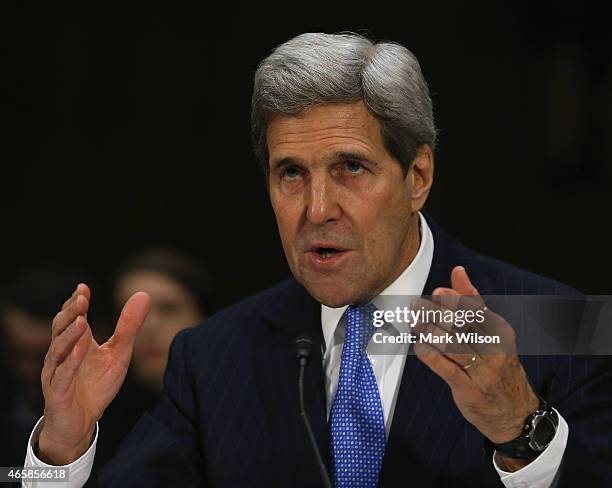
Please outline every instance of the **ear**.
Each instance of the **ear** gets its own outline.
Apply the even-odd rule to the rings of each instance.
[[[407,178],[410,178],[411,189],[412,211],[416,212],[421,210],[427,199],[433,182],[434,170],[434,158],[432,149],[427,145],[423,145],[418,148],[416,157],[411,164]]]

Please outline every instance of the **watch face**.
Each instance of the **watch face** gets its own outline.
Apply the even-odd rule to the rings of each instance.
[[[539,452],[544,450],[552,440],[556,431],[556,425],[551,416],[556,415],[554,412],[543,412],[542,414],[536,415],[532,421],[533,428],[530,434],[530,439],[529,446],[535,451]]]

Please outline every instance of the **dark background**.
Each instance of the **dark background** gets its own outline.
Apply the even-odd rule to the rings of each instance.
[[[264,4],[246,9],[235,4],[217,5],[213,9],[151,4],[70,8],[3,2],[0,14],[3,56],[1,77],[3,104],[1,222],[0,286],[24,263],[49,258],[71,261],[90,271],[96,283],[104,284],[118,259],[146,245],[172,244],[201,258],[214,276],[218,302],[223,306],[285,278],[288,272],[262,176],[250,145],[249,116],[252,76],[259,60],[278,44],[304,31],[369,30],[374,36],[400,42],[416,53],[432,92],[440,135],[435,184],[427,210],[451,233],[476,250],[570,284],[588,293],[610,293],[610,184],[612,180],[612,40],[609,18],[597,4],[585,2],[485,2],[405,3],[401,9],[380,3],[358,10],[356,4],[289,4],[283,9]]]

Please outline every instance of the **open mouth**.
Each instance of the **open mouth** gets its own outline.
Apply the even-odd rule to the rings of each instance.
[[[330,270],[342,265],[346,260],[347,256],[351,254],[352,250],[339,245],[332,241],[321,241],[317,242],[313,242],[306,250],[308,254],[311,265],[320,270]]]
[[[337,249],[328,247],[320,247],[315,250],[315,251],[319,256],[322,260],[330,259],[341,251]]]

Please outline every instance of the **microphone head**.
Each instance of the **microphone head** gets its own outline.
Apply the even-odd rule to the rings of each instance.
[[[310,358],[312,350],[312,339],[310,335],[304,334],[299,334],[294,340],[295,354],[298,361],[304,360],[307,362]]]

